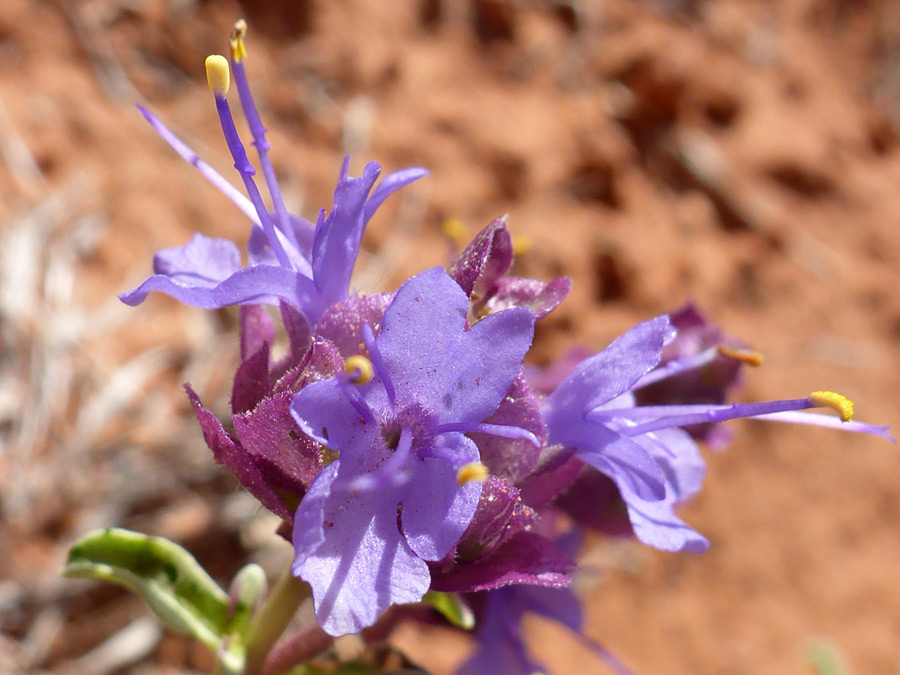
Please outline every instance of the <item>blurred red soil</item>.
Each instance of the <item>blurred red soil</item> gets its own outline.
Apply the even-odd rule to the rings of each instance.
[[[459,217],[472,234],[502,212],[535,245],[517,261],[518,273],[544,278],[567,273],[576,281],[570,299],[540,327],[534,359],[544,363],[578,341],[599,349],[629,325],[693,299],[717,322],[767,355],[767,365],[748,374],[744,400],[801,396],[819,388],[835,389],[855,399],[860,420],[897,424],[900,353],[900,173],[900,7],[886,0],[693,1],[429,0],[408,3],[218,0],[4,0],[0,24],[0,427],[3,524],[0,533],[0,671],[83,672],[111,664],[77,659],[144,614],[139,601],[112,588],[57,579],[69,543],[91,527],[119,525],[165,534],[185,544],[224,582],[247,559],[276,568],[286,556],[266,520],[211,461],[178,386],[190,379],[204,398],[226,410],[229,366],[236,352],[233,312],[206,315],[158,297],[133,310],[113,298],[147,274],[154,249],[182,244],[195,231],[242,240],[248,231],[243,216],[157,138],[132,105],[145,102],[227,177],[230,167],[203,76],[203,57],[224,50],[231,23],[242,15],[250,22],[247,65],[290,204],[308,216],[329,205],[341,155],[352,151],[354,172],[375,158],[388,170],[416,163],[433,174],[384,210],[368,231],[358,281],[363,289],[393,288],[410,273],[444,261],[454,247],[440,233],[444,218]],[[900,498],[897,448],[882,441],[814,429],[748,423],[735,425],[736,439],[726,454],[710,455],[707,487],[683,516],[713,542],[705,556],[661,554],[635,545],[597,544],[588,558],[603,574],[588,580],[588,632],[640,673],[807,673],[809,641],[823,636],[843,651],[854,673],[893,673],[900,662]],[[199,645],[148,629],[144,653],[131,653],[114,672],[172,672],[211,665]],[[397,642],[434,673],[449,672],[466,648],[465,638],[437,629],[403,628]],[[536,650],[557,673],[605,671],[560,629],[530,624]]]

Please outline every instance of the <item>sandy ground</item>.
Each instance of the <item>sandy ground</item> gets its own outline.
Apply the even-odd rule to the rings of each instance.
[[[202,69],[206,54],[224,51],[231,23],[243,15],[250,23],[248,68],[291,207],[309,216],[329,204],[341,156],[352,151],[354,171],[375,158],[388,170],[417,163],[433,174],[383,209],[367,233],[356,283],[364,290],[393,288],[412,272],[444,261],[456,250],[440,231],[446,217],[460,218],[472,234],[498,214],[509,213],[512,230],[535,243],[517,262],[519,273],[545,278],[568,273],[576,282],[570,298],[540,329],[535,360],[544,363],[577,342],[600,348],[629,325],[693,299],[727,330],[766,354],[767,365],[749,374],[741,400],[794,397],[827,387],[855,399],[860,420],[896,424],[900,357],[900,126],[900,7],[889,1],[489,0],[386,3],[374,1],[4,0],[0,12],[0,501],[0,668],[3,672],[156,673],[209,668],[203,648],[157,629],[136,599],[114,588],[58,578],[68,544],[89,528],[118,525],[169,536],[186,545],[223,581],[250,559],[275,573],[290,555],[268,518],[210,458],[178,385],[187,379],[224,414],[236,347],[234,312],[201,313],[157,296],[135,310],[114,299],[148,273],[153,250],[184,243],[193,231],[243,240],[248,228],[243,216],[159,140],[133,107],[147,103],[216,168],[232,176]],[[897,446],[825,430],[743,423],[727,453],[709,456],[708,486],[683,516],[713,542],[704,556],[662,554],[631,544],[596,542],[588,558],[600,573],[583,580],[589,598],[587,630],[640,673],[810,673],[811,644],[838,649],[854,673],[895,673],[900,662],[900,499]],[[468,647],[467,638],[439,629],[401,629],[396,642],[435,673],[449,672]],[[606,672],[571,637],[537,621],[528,630],[553,672]]]

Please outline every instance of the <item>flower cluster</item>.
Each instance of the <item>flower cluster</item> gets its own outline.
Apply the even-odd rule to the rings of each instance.
[[[678,506],[699,492],[706,469],[696,441],[720,447],[728,440],[721,423],[745,417],[825,426],[888,437],[887,429],[852,421],[852,403],[831,391],[763,403],[727,404],[743,364],[759,362],[759,354],[719,333],[693,306],[640,323],[597,354],[578,349],[544,370],[525,364],[536,324],[564,300],[572,283],[564,277],[547,282],[510,275],[514,248],[505,218],[490,223],[448,266],[425,269],[388,294],[358,294],[349,288],[365,225],[390,194],[427,174],[413,167],[379,178],[380,166],[370,162],[359,177],[351,177],[344,161],[330,212],[320,211],[315,224],[287,212],[268,153],[269,147],[244,72],[243,27],[233,35],[231,58],[209,57],[206,68],[228,149],[248,195],[244,196],[203,162],[146,109],[140,111],[167,142],[242,209],[252,220],[245,265],[234,243],[197,234],[185,246],[157,252],[152,276],[120,299],[135,306],[154,290],[203,309],[240,306],[241,356],[233,382],[231,432],[187,388],[207,442],[216,457],[266,507],[286,522],[295,553],[292,572],[311,585],[318,624],[331,636],[356,633],[376,623],[390,607],[420,602],[429,591],[463,594],[477,611],[482,648],[464,667],[465,672],[531,673],[537,668],[518,637],[521,615],[536,611],[580,632],[581,609],[569,586],[583,530],[636,538],[657,549],[701,553],[710,543],[677,515]],[[266,207],[226,99],[232,73],[272,207]],[[287,352],[274,358],[278,318],[287,337]],[[839,417],[801,412],[818,406],[837,410]],[[623,673],[625,669],[596,644],[596,652]]]

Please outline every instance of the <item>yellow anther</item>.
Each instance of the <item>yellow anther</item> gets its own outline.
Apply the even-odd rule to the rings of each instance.
[[[230,86],[230,73],[228,61],[222,55],[211,55],[206,58],[205,64],[209,88],[217,95],[226,95]]]
[[[760,352],[750,349],[721,344],[716,347],[718,353],[724,357],[740,361],[748,365],[755,367],[759,367],[765,362],[765,358]]]
[[[512,246],[514,255],[518,256],[526,254],[534,248],[534,242],[532,238],[526,235],[519,235],[512,237]]]
[[[458,471],[457,476],[457,482],[460,487],[472,481],[484,482],[487,478],[489,474],[488,469],[482,462],[472,462],[462,466]]]
[[[460,248],[464,247],[468,238],[468,228],[461,220],[455,217],[447,217],[442,224],[442,230],[444,234]]]
[[[840,394],[828,391],[816,391],[811,394],[809,398],[813,402],[819,405],[829,407],[839,412],[841,420],[845,422],[852,420],[854,409],[854,405],[852,401]]]
[[[234,25],[230,38],[230,46],[232,58],[235,62],[239,62],[246,58],[246,49],[243,41],[247,31],[247,22],[243,19],[239,19]]]
[[[366,357],[362,355],[353,355],[346,359],[344,365],[344,372],[349,375],[352,382],[357,385],[362,385],[366,384],[372,380],[374,376],[374,369],[371,361]]]

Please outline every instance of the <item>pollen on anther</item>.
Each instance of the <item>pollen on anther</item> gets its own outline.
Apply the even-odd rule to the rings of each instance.
[[[241,62],[247,56],[244,40],[247,30],[247,24],[244,19],[240,19],[234,24],[230,39],[230,48],[233,61],[237,63]]]
[[[228,92],[230,85],[230,73],[228,61],[222,55],[211,55],[206,58],[205,64],[209,88],[217,95],[224,96]]]
[[[852,401],[843,395],[833,392],[827,391],[816,391],[811,394],[809,398],[815,404],[832,408],[838,412],[842,421],[846,422],[852,420],[854,409],[854,405]]]
[[[717,352],[724,357],[740,361],[748,365],[755,367],[759,367],[765,362],[765,358],[760,352],[751,349],[731,346],[722,344],[716,346]]]
[[[374,370],[372,362],[364,356],[360,355],[353,355],[346,359],[344,365],[344,370],[353,384],[360,385],[366,384],[372,380],[374,376]]]
[[[489,474],[488,469],[482,462],[472,462],[464,465],[457,471],[457,482],[460,487],[472,481],[483,482],[486,480]]]

